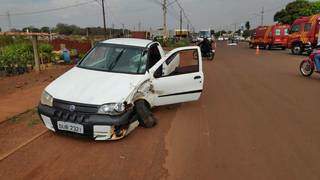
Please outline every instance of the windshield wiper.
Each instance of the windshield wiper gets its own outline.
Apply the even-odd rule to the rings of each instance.
[[[115,69],[115,67],[117,64],[119,60],[123,53],[124,53],[125,49],[123,49],[119,54],[113,63],[109,66],[108,70],[111,71],[114,67]]]

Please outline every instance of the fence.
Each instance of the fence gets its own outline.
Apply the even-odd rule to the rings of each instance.
[[[84,54],[90,50],[91,48],[91,43],[88,41],[80,42],[80,41],[64,39],[55,39],[51,41],[51,45],[52,45],[55,51],[57,51],[61,50],[61,45],[62,45],[68,49],[70,50],[72,49],[76,49],[78,53],[80,53]]]

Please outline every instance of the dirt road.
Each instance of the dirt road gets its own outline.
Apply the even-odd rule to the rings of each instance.
[[[302,57],[290,55],[283,51],[262,51],[259,56],[255,56],[255,51],[244,47],[228,47],[223,44],[219,44],[215,62],[204,62],[205,70],[205,89],[200,101],[155,109],[155,114],[160,120],[158,126],[152,129],[145,129],[139,128],[126,138],[120,141],[112,142],[96,142],[53,134],[48,131],[14,151],[0,162],[0,177],[6,179],[29,178],[40,179],[189,179],[227,179],[261,180],[280,179],[296,180],[305,179],[320,179],[320,124],[318,116],[319,110],[319,103],[320,79],[317,75],[309,79],[304,78],[299,75],[297,68]],[[12,128],[16,125],[3,125],[3,128]]]

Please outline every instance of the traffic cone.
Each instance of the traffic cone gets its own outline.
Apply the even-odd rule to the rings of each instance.
[[[259,55],[260,53],[259,45],[257,45],[256,50],[256,55]]]

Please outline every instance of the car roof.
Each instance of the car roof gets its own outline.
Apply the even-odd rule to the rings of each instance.
[[[129,38],[117,38],[115,39],[111,39],[103,41],[102,43],[114,44],[121,45],[133,46],[140,47],[146,47],[153,42],[150,40],[143,39]]]

